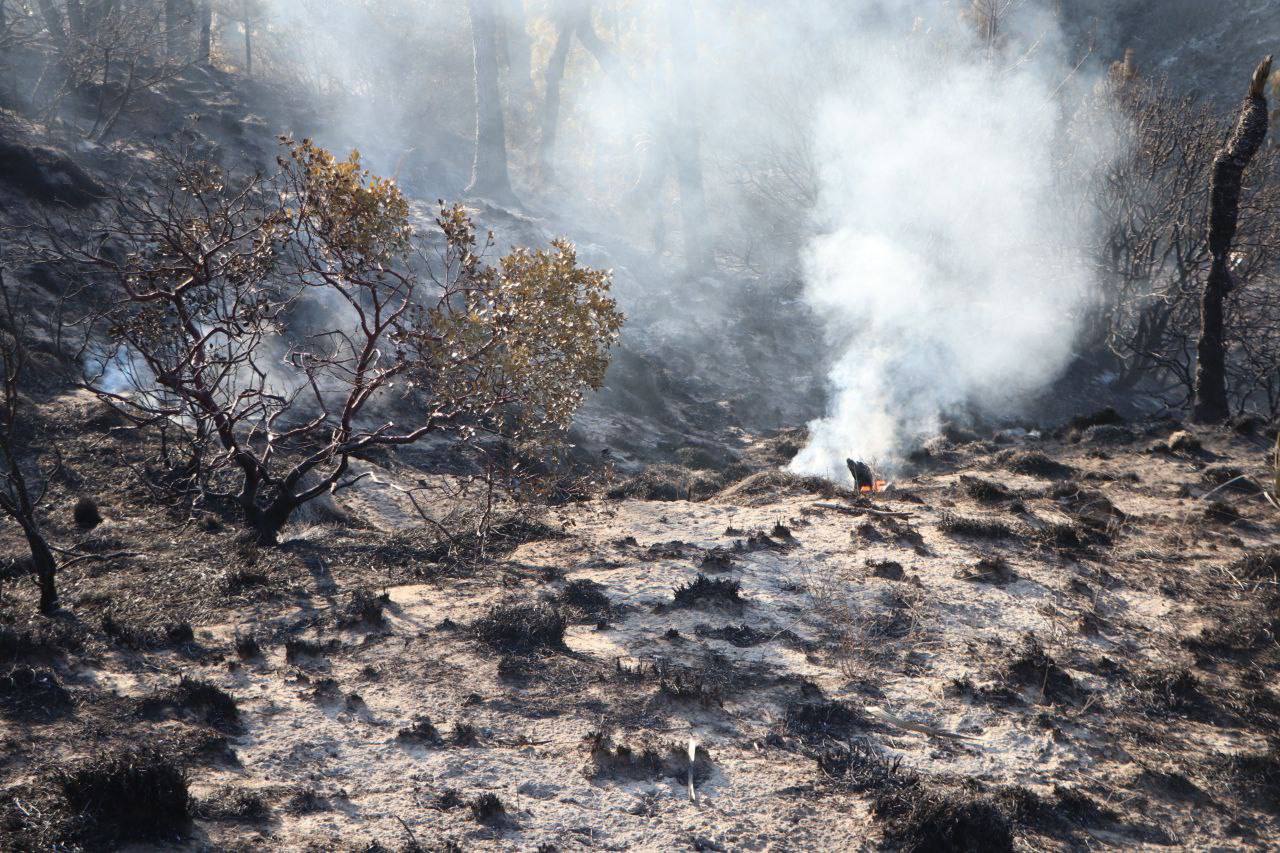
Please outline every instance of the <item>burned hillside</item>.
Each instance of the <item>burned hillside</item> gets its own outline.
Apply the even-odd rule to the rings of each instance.
[[[1272,298],[1280,257],[1269,3],[1211,12],[1190,4],[890,0],[872,9],[836,2],[512,0],[0,0],[0,850],[886,850],[1271,849],[1280,830],[1280,318]]]

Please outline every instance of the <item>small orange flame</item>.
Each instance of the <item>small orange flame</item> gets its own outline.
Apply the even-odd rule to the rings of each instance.
[[[876,480],[873,485],[865,485],[861,486],[860,491],[865,494],[876,493],[884,491],[887,486],[887,482],[883,480]]]

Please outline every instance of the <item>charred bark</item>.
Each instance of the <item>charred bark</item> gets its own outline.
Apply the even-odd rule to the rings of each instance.
[[[1212,174],[1210,196],[1209,246],[1212,257],[1211,269],[1202,295],[1200,333],[1197,345],[1194,420],[1201,423],[1220,423],[1229,416],[1225,370],[1224,301],[1233,286],[1230,264],[1231,247],[1237,230],[1244,172],[1265,141],[1269,120],[1264,89],[1271,71],[1272,57],[1268,55],[1255,70],[1248,95],[1241,104],[1235,128],[1215,157]]]
[[[475,153],[471,182],[466,191],[469,195],[481,195],[495,200],[508,202],[513,199],[508,169],[503,110],[499,80],[496,46],[496,17],[492,0],[469,0],[473,45],[476,116]]]

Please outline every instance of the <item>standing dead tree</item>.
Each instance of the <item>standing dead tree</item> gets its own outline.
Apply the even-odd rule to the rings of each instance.
[[[29,447],[30,423],[23,418],[23,410],[29,403],[22,395],[20,386],[27,373],[28,355],[25,340],[27,319],[15,304],[0,271],[0,355],[0,458],[0,511],[20,527],[30,555],[31,569],[37,580],[40,592],[39,610],[47,614],[57,609],[58,597],[56,586],[57,559],[40,523],[39,511],[47,492],[50,471],[42,469],[33,448]]]
[[[1085,251],[1099,273],[1097,298],[1084,319],[1083,348],[1114,376],[1117,389],[1141,388],[1180,406],[1194,400],[1204,286],[1214,260],[1210,245],[1210,188],[1216,156],[1228,130],[1211,107],[1190,97],[1173,95],[1164,81],[1143,79],[1129,55],[1083,104],[1067,137],[1072,140],[1061,174],[1066,181],[1089,184],[1088,204],[1079,211],[1099,240]],[[1225,383],[1234,409],[1261,404],[1269,411],[1280,411],[1280,337],[1275,330],[1279,314],[1270,297],[1273,271],[1280,260],[1280,147],[1263,147],[1250,164],[1249,179],[1238,198],[1240,213],[1228,265],[1233,286],[1224,299]]]
[[[1197,350],[1194,417],[1197,422],[1214,423],[1224,421],[1229,414],[1226,380],[1226,351],[1224,333],[1223,302],[1233,287],[1230,269],[1232,246],[1238,227],[1244,172],[1265,141],[1269,120],[1265,86],[1270,76],[1272,57],[1267,55],[1255,70],[1247,96],[1241,105],[1234,130],[1214,159],[1210,193],[1209,240],[1212,262],[1204,288],[1201,305],[1201,327]]]
[[[394,184],[363,172],[356,154],[343,161],[308,142],[289,142],[273,178],[231,182],[212,164],[178,155],[163,192],[153,197],[135,193],[116,199],[117,218],[91,230],[106,239],[89,246],[58,246],[57,253],[112,281],[120,302],[104,323],[108,343],[97,355],[89,386],[136,423],[181,427],[196,480],[210,484],[210,498],[233,501],[258,543],[274,544],[293,513],[306,503],[355,484],[351,459],[371,448],[411,444],[430,434],[446,434],[465,440],[484,432],[499,432],[513,419],[535,431],[563,431],[588,388],[599,387],[622,319],[608,295],[608,275],[578,266],[571,245],[557,241],[549,251],[513,251],[496,270],[484,264],[473,226],[461,208],[443,208],[437,222],[444,249],[431,251],[409,225],[409,205]]]

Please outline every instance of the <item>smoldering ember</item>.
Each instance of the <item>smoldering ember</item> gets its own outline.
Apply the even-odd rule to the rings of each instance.
[[[1130,0],[0,0],[0,851],[984,851],[1280,848],[1280,140],[1271,123],[1280,98],[1280,1]]]

